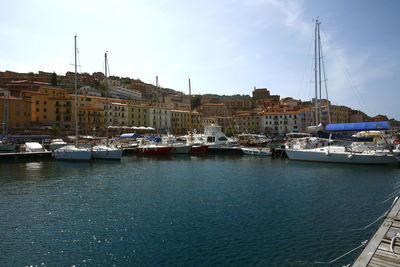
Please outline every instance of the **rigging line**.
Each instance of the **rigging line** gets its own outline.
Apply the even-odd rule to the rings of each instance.
[[[398,197],[396,197],[389,208],[390,209],[388,209],[381,215],[375,220],[369,224],[362,228],[356,229],[351,230],[353,231],[360,231],[365,230],[376,223],[377,222],[381,219],[387,216],[387,215],[390,211],[398,199]]]
[[[342,258],[351,253],[365,246],[368,242],[368,240],[366,240],[360,243],[362,244],[354,248],[340,256],[328,262],[319,262],[317,261],[313,263],[320,264],[331,264]]]
[[[333,123],[331,121],[331,115],[329,101],[327,83],[326,69],[325,62],[324,58],[325,58],[322,48],[322,46],[320,46],[321,53],[322,57],[322,65],[324,81],[326,97],[327,101],[328,113],[328,117],[329,123]]]
[[[389,197],[391,197],[395,196],[397,191],[398,191],[400,190],[395,190],[395,191],[385,197],[385,199]]]
[[[346,78],[350,85],[350,87],[356,95],[358,104],[359,105],[358,109],[361,110],[367,110],[368,113],[371,114],[370,111],[363,98],[357,87],[358,86],[355,86],[347,70],[347,69],[342,66],[341,67],[341,68]]]
[[[313,42],[314,41],[310,40],[308,48],[308,52],[309,51],[306,58],[304,66],[302,78],[302,83],[300,84],[305,84],[307,85],[303,88],[303,92],[301,93],[301,97],[303,96],[304,98],[302,99],[311,99],[310,89],[310,85],[312,82],[312,80],[308,80],[308,78],[306,82],[306,77],[309,77],[310,73],[310,70],[313,69],[313,55],[312,57],[313,51]]]
[[[381,202],[381,204],[383,204],[390,200],[391,199],[395,196],[400,193],[400,190],[398,190],[396,191],[391,194],[392,196],[387,197],[386,199]]]

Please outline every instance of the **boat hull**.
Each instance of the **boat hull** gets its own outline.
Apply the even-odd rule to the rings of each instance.
[[[0,151],[3,152],[8,152],[15,151],[16,149],[16,145],[14,144],[0,144]]]
[[[171,154],[187,154],[191,151],[191,147],[193,146],[189,145],[173,145],[171,152]]]
[[[242,152],[247,155],[251,155],[264,156],[271,156],[271,152],[267,149],[250,148],[241,148]]]
[[[206,153],[208,149],[208,146],[206,145],[193,145],[191,148],[190,152],[191,154],[195,154]]]
[[[58,149],[57,149],[52,152],[53,157],[58,160],[70,160],[75,161],[82,160],[86,161],[91,159],[93,153],[89,150],[72,147],[63,147]]]
[[[330,152],[329,150],[323,149],[298,150],[286,149],[285,151],[287,155],[290,160],[302,161],[319,162],[334,163],[357,164],[392,164],[399,163],[398,158],[392,155],[384,154],[361,153],[341,152]]]
[[[118,150],[93,150],[93,158],[96,159],[107,159],[120,160],[122,157],[122,152],[124,151],[116,149]]]
[[[139,146],[137,149],[138,152],[142,154],[157,155],[161,155],[170,154],[172,149],[172,147],[166,146]]]

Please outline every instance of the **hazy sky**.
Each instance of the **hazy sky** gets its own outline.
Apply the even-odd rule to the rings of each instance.
[[[147,1],[125,0],[64,0],[10,1],[0,0],[2,9],[0,19],[0,71],[35,72],[40,70],[62,74],[73,69],[73,36],[77,32],[80,64],[80,72],[103,71],[105,49],[109,51],[110,71],[112,75],[135,78],[150,83],[155,83],[155,75],[159,76],[161,86],[188,93],[188,78],[192,78],[192,94],[251,94],[253,87],[269,89],[271,93],[303,100],[310,100],[314,94],[313,64],[314,18],[319,17],[325,59],[329,99],[336,104],[362,110],[372,117],[380,113],[400,121],[400,114],[398,106],[400,89],[400,1],[344,0],[287,1],[281,0],[215,0],[209,1],[173,0]]]

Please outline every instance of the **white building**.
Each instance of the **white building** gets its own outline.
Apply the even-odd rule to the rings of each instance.
[[[125,86],[115,86],[110,89],[110,96],[115,98],[130,99],[140,100],[142,99],[142,95],[141,92],[134,90],[129,87]]]
[[[270,135],[278,135],[283,136],[287,133],[294,132],[299,132],[300,126],[300,115],[296,112],[270,112],[272,113],[267,113],[261,116],[261,127],[264,132]]]
[[[171,111],[168,109],[163,108],[159,107],[153,107],[149,109],[149,126],[154,128],[160,132],[164,132],[169,131],[169,130],[171,126]]]
[[[80,95],[97,96],[100,97],[101,95],[101,93],[97,90],[93,88],[90,86],[84,86],[80,87],[77,91],[77,93]]]

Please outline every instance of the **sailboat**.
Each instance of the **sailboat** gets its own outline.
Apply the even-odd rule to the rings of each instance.
[[[383,151],[369,150],[364,150],[362,151],[339,145],[334,145],[331,139],[317,137],[305,136],[305,137],[293,139],[286,143],[285,148],[285,152],[290,160],[318,162],[337,163],[360,164],[393,164],[399,162],[399,158],[392,153],[387,153]],[[320,87],[320,96],[321,94],[321,45],[319,28],[320,22],[316,19],[315,34],[315,93],[315,110],[316,126],[313,127],[314,130],[319,130],[321,125],[318,125],[318,118],[319,102],[317,98],[318,94],[318,83]]]
[[[90,149],[78,146],[78,130],[79,132],[78,123],[78,112],[77,89],[77,46],[76,41],[77,37],[75,34],[74,38],[75,66],[75,124],[75,145],[68,145],[57,149],[52,152],[53,157],[59,160],[91,160],[92,153]]]
[[[108,159],[119,160],[122,158],[122,154],[123,150],[110,145],[109,142],[108,121],[108,91],[107,70],[108,66],[107,59],[107,52],[105,52],[105,74],[106,96],[106,111],[105,109],[106,117],[106,124],[105,122],[106,130],[106,145],[102,144],[94,146],[93,146],[92,150],[93,154],[93,158],[98,159]]]

